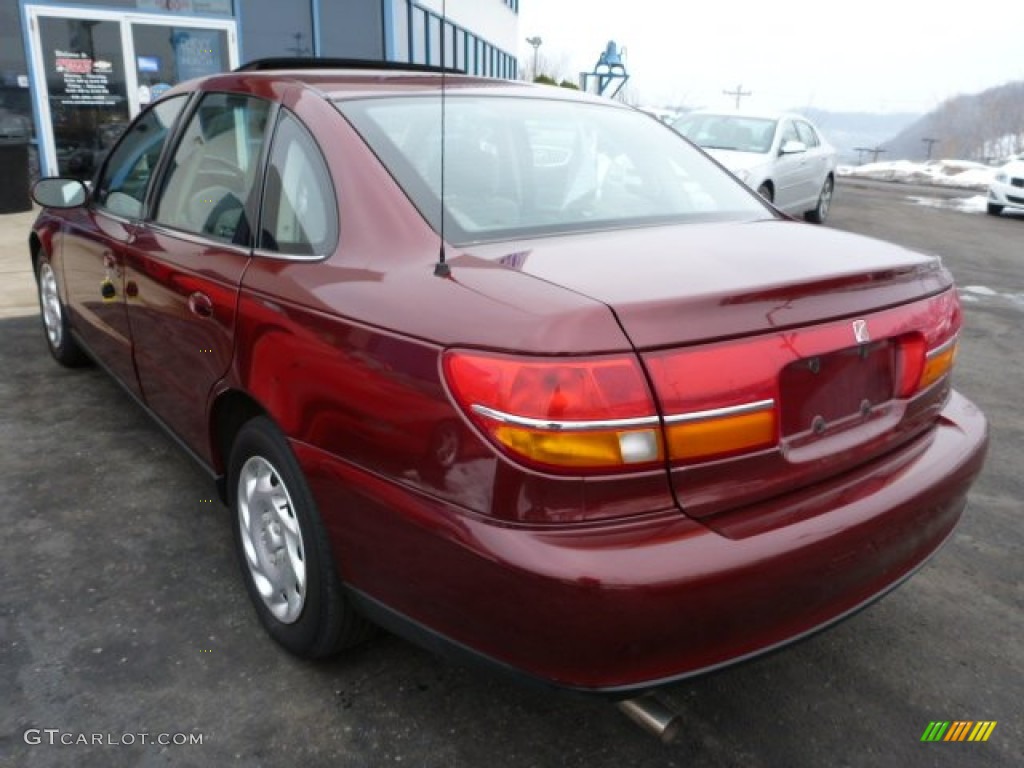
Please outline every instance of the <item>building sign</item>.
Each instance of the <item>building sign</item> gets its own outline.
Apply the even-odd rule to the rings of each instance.
[[[62,105],[73,105],[112,106],[118,104],[119,98],[110,92],[110,78],[113,73],[114,65],[110,60],[94,59],[88,54],[82,51],[54,50],[55,58],[55,72],[62,77],[63,93],[54,93]]]
[[[185,13],[230,15],[232,11],[232,0],[137,0],[136,4],[139,9]]]
[[[196,78],[225,71],[221,60],[220,30],[188,29],[174,29],[171,39],[175,54],[175,64],[177,72],[177,83]]]

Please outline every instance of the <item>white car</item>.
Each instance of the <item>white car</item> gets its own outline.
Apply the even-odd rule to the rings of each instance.
[[[992,215],[1000,215],[1005,209],[1024,211],[1024,156],[1003,165],[999,169],[989,187],[988,193],[987,212]]]
[[[699,146],[745,183],[780,209],[792,215],[802,215],[810,222],[823,223],[827,216],[833,196],[837,153],[810,121],[797,114],[758,115],[734,112],[726,113],[695,111],[682,116],[671,125],[675,130]]]

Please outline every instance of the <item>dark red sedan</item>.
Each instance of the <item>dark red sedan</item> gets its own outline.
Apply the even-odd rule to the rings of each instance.
[[[243,577],[263,624],[276,640],[299,656],[321,657],[364,639],[373,621],[436,649],[457,650],[558,686],[626,695],[770,651],[849,616],[914,574],[954,531],[988,442],[984,416],[949,383],[963,317],[951,276],[937,259],[888,244],[792,221],[773,209],[671,129],[630,108],[560,89],[420,71],[339,69],[266,62],[176,87],[133,122],[89,186],[70,179],[43,180],[34,191],[44,208],[29,239],[49,348],[60,364],[98,361],[216,478],[233,518]]]

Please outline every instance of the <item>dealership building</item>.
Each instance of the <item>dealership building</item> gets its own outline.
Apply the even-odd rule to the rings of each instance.
[[[98,159],[140,110],[177,82],[230,69],[257,58],[285,56],[354,58],[451,65],[470,73],[503,78],[517,77],[518,0],[346,0],[60,0],[0,0],[0,144],[28,143],[32,174],[90,176]]]

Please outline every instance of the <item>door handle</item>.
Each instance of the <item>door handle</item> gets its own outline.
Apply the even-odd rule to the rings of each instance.
[[[213,316],[213,304],[210,298],[205,294],[197,291],[192,293],[188,299],[188,306],[190,311],[197,316],[203,318],[208,318]]]

